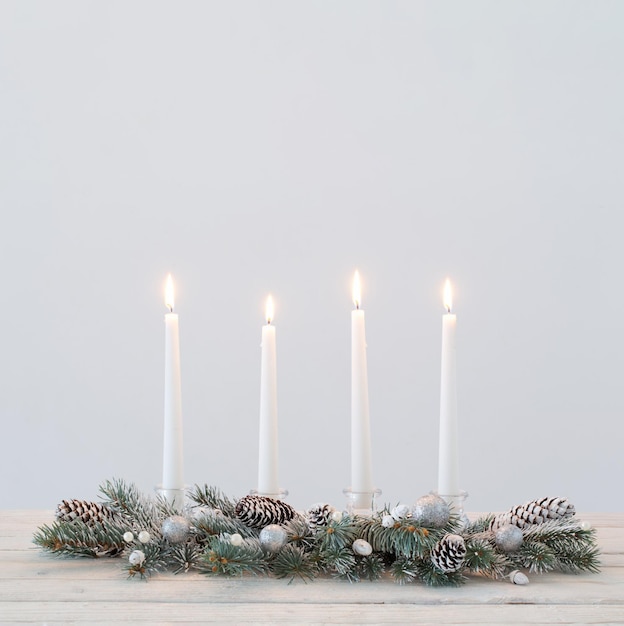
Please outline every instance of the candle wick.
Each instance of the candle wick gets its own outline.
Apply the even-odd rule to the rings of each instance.
[[[174,312],[173,311],[173,306],[171,305],[168,306],[170,313]]]

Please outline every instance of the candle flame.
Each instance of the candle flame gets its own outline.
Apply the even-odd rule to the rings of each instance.
[[[172,278],[171,274],[168,274],[166,283],[165,294],[165,304],[168,309],[172,312],[174,307],[174,291]]]
[[[359,273],[356,269],[354,276],[353,285],[353,301],[356,308],[359,309],[361,305],[361,290]]]
[[[448,277],[445,282],[444,291],[444,306],[447,310],[448,313],[450,313],[452,308],[452,292],[450,280]]]
[[[266,310],[266,316],[267,324],[271,324],[274,318],[274,306],[273,299],[271,295],[270,294],[267,298],[265,312]]]

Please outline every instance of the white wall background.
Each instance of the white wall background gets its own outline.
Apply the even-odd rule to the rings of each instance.
[[[341,506],[349,475],[349,337],[351,273],[360,268],[366,311],[375,480],[387,502],[412,501],[436,486],[442,284],[448,274],[456,286],[462,484],[472,511],[499,510],[541,495],[567,495],[580,510],[623,511],[623,297],[624,3],[615,1],[422,1],[108,2],[0,0],[0,243],[3,340],[0,361],[0,507],[53,507],[63,497],[97,498],[98,483],[115,475],[151,491],[161,474],[165,274],[174,272],[182,337],[187,482],[216,484],[232,495],[242,496],[256,483],[261,325],[265,295],[274,293],[278,334],[281,477],[295,507],[325,500]]]

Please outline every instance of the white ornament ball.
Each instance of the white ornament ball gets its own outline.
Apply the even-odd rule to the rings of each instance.
[[[507,553],[516,551],[523,545],[523,534],[520,528],[511,524],[507,524],[500,527],[495,533],[495,541],[498,548]]]
[[[363,539],[357,539],[352,543],[352,548],[355,553],[362,556],[369,556],[372,552],[372,548],[371,544]]]
[[[586,531],[591,529],[592,527],[590,522],[584,520],[580,522],[579,525],[581,529]]]
[[[145,560],[145,554],[140,550],[135,550],[131,552],[128,558],[130,565],[136,566],[140,566]]]
[[[382,526],[386,528],[393,528],[396,522],[395,518],[391,515],[384,515],[381,522]]]
[[[241,546],[243,543],[243,538],[239,533],[235,533],[230,536],[230,541],[231,545],[236,546]]]
[[[148,531],[141,531],[138,536],[139,541],[144,544],[148,543],[151,539],[151,537]]]
[[[518,585],[525,585],[529,583],[528,577],[522,572],[518,570],[514,570],[509,574],[509,578],[512,583]]]
[[[417,523],[424,526],[439,528],[444,527],[448,522],[450,518],[450,509],[445,500],[436,494],[430,493],[418,499],[412,509],[412,516]]]
[[[184,517],[179,515],[175,515],[165,519],[161,529],[163,536],[166,539],[171,543],[175,544],[184,542],[188,538],[190,531],[190,522]]]
[[[287,543],[287,532],[283,527],[277,524],[270,524],[261,530],[259,537],[260,543],[263,548],[270,552],[277,552]]]
[[[337,510],[332,512],[331,517],[332,520],[337,523],[341,522],[343,518],[343,514],[342,511]]]
[[[134,541],[134,536],[132,532],[129,531],[125,533],[124,532],[123,539],[126,543],[130,543]]]
[[[405,504],[399,504],[390,512],[393,518],[398,521],[406,517],[410,511],[410,507]]]

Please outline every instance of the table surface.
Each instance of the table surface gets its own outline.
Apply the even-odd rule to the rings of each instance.
[[[118,624],[224,623],[283,624],[304,623],[327,624],[355,623],[450,624],[624,624],[624,513],[587,514],[577,516],[591,523],[597,530],[602,565],[600,574],[569,575],[556,573],[529,576],[531,582],[525,586],[473,577],[462,588],[431,588],[418,584],[401,586],[386,578],[376,582],[351,583],[329,579],[318,579],[309,583],[250,577],[229,579],[192,573],[181,574],[159,573],[147,582],[126,579],[120,559],[61,559],[42,553],[31,541],[37,527],[54,519],[51,511],[0,511],[0,623],[59,623]]]

